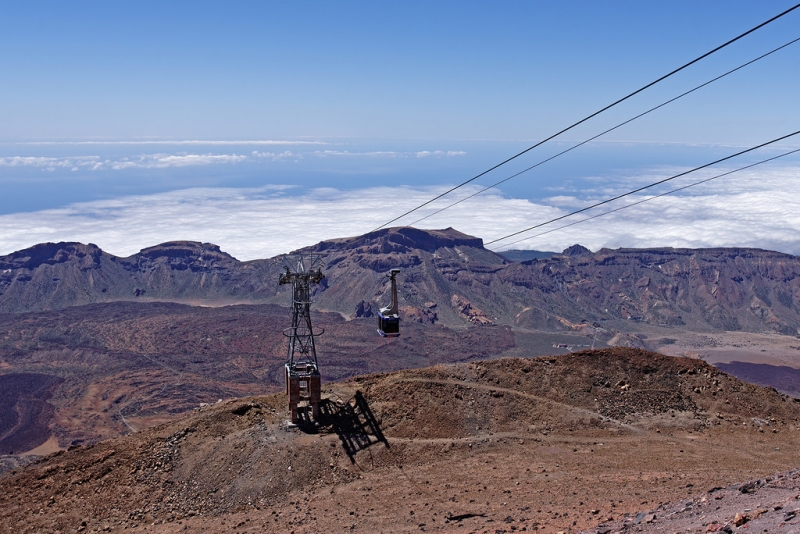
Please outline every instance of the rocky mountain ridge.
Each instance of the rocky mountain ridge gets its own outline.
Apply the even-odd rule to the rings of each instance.
[[[400,268],[400,303],[409,319],[422,322],[439,322],[453,326],[469,324],[499,324],[552,330],[597,327],[609,324],[621,332],[633,324],[708,330],[772,331],[796,336],[800,327],[800,257],[757,249],[603,249],[593,253],[578,244],[553,257],[514,262],[484,248],[481,240],[452,229],[426,230],[405,227],[380,230],[361,236],[324,241],[294,253],[313,254],[325,264],[326,279],[314,289],[315,307],[351,317],[367,314],[388,302],[388,282],[384,275],[390,268]],[[241,262],[209,243],[173,242],[151,247],[124,259],[111,255],[94,246],[77,243],[42,244],[0,258],[0,312],[14,313],[63,308],[67,306],[114,301],[166,301],[207,305],[242,303],[288,303],[287,288],[277,286],[278,274],[286,263],[285,257]]]

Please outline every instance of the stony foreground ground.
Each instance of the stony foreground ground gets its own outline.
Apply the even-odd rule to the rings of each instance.
[[[326,386],[324,414],[317,429],[287,429],[285,399],[280,395],[226,401],[198,410],[185,418],[146,431],[53,455],[0,478],[0,532],[424,532],[577,532],[588,529],[659,531],[666,519],[685,520],[683,526],[666,526],[669,532],[730,527],[753,529],[760,522],[777,517],[791,527],[796,474],[774,475],[800,466],[800,402],[772,390],[743,383],[696,359],[668,357],[633,349],[616,349],[537,359],[510,359],[449,365],[363,377]],[[742,481],[755,481],[752,494],[740,491]],[[773,487],[783,492],[775,503],[768,497]],[[735,499],[759,495],[753,506]],[[735,513],[751,514],[737,527]]]
[[[744,532],[791,533],[800,532],[800,468],[786,472],[779,472],[767,477],[737,484],[723,488],[719,487],[711,488],[706,494],[660,506],[650,510],[628,515],[620,520],[609,522],[584,532],[588,534],[605,534],[623,532],[639,533],[664,532]]]

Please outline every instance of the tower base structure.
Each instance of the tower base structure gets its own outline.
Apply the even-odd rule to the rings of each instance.
[[[286,386],[286,391],[288,398],[290,415],[292,425],[301,423],[300,409],[310,406],[313,418],[318,419],[320,414],[319,407],[321,396],[321,379],[319,371],[313,364],[291,365],[288,362],[285,366]]]

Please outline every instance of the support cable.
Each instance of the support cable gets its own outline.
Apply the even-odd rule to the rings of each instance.
[[[800,130],[794,132],[755,146],[683,172],[610,198],[596,203],[592,205],[549,220],[532,226],[527,228],[487,242],[485,246],[492,244],[546,225],[589,210],[594,208],[614,201],[661,184],[728,160],[800,134]]]
[[[463,202],[477,196],[537,167],[603,136],[650,113],[721,79],[784,48],[800,40],[800,37],[791,41],[718,76],[654,107],[608,129],[588,139],[543,160],[491,185],[484,188],[449,205],[431,213],[412,222],[407,226],[413,226],[422,221],[438,214]]]
[[[624,206],[607,211],[549,230],[525,237],[521,239],[507,243],[503,246],[511,245],[554,232],[613,213],[669,195],[716,179],[772,161],[800,152],[800,149],[795,149],[790,151],[743,167],[680,187],[657,195],[640,200]],[[494,249],[489,249],[495,252],[500,252],[499,247]]]
[[[596,116],[643,91],[681,71],[750,34],[800,7],[799,3],[737,36],[653,81],[625,96],[537,143],[530,147],[503,161],[441,194],[412,209],[374,229],[375,231],[385,227],[392,223],[450,193],[513,160]]]

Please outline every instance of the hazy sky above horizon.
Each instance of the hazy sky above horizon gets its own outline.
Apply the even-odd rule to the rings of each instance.
[[[270,256],[330,238],[366,233],[438,193],[479,173],[793,5],[794,1],[710,1],[702,2],[422,2],[188,3],[28,2],[4,7],[0,36],[0,255],[44,241],[90,241],[121,256],[170,239],[210,240],[242,260]],[[703,89],[462,204],[414,225],[429,228],[453,227],[489,241],[603,199],[800,129],[800,43],[796,43]],[[753,246],[800,254],[800,158],[797,154],[583,224],[504,246],[556,251],[578,242],[590,248],[633,246]],[[396,224],[408,224],[800,36],[799,9],[660,84]],[[656,194],[800,147],[800,136],[647,192]]]

